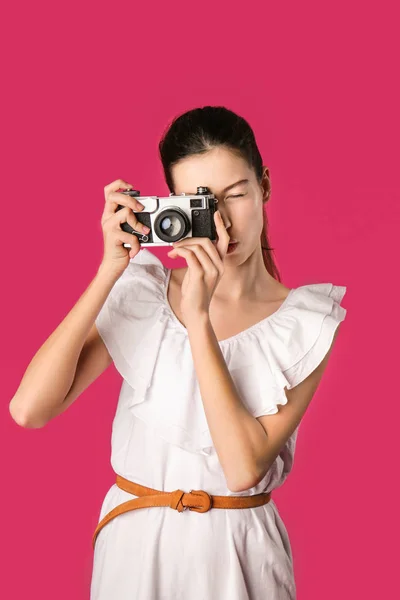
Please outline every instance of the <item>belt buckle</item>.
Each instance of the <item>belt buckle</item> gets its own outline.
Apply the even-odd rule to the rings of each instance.
[[[185,509],[186,510],[191,507],[185,506],[184,506],[183,511],[181,511],[182,513]],[[192,493],[193,490],[192,489],[187,493]]]
[[[185,506],[184,505],[184,509],[185,511],[188,507],[190,509],[189,510],[197,512],[202,513],[209,511],[212,507],[212,499],[210,495],[206,492],[203,490],[194,490],[190,489],[189,493],[193,493],[198,496],[202,497],[205,501],[204,506],[199,507]]]

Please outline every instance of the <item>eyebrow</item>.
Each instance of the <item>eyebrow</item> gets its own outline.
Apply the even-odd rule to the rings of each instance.
[[[242,179],[228,186],[222,190],[224,193],[228,191],[232,188],[244,183],[249,183],[249,179]]]

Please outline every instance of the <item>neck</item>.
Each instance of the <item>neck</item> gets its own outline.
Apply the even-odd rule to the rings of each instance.
[[[276,280],[267,272],[263,259],[261,245],[259,245],[249,257],[242,264],[235,264],[236,255],[226,256],[224,262],[224,273],[213,295],[213,300],[223,303],[225,302],[256,301],[261,298],[268,296],[268,289],[273,290]]]

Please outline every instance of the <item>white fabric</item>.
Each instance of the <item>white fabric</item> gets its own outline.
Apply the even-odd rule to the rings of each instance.
[[[96,320],[97,327],[123,380],[112,430],[111,464],[115,472],[135,482],[164,491],[202,489],[217,495],[248,495],[271,491],[282,485],[292,468],[298,427],[261,482],[250,490],[234,493],[228,489],[208,427],[193,363],[187,330],[172,312],[166,293],[171,272],[150,250],[142,248],[114,285]],[[292,552],[287,531],[273,499],[267,505],[251,509],[213,509],[203,514],[187,510],[181,513],[168,507],[142,508],[117,516],[100,531],[95,546],[90,600],[201,600],[294,600],[296,596]],[[278,406],[288,403],[284,388],[290,389],[305,379],[320,363],[329,349],[337,326],[345,317],[347,311],[340,304],[347,287],[320,282],[293,288],[281,306],[275,313],[236,335],[218,342],[242,401],[254,417],[278,412]],[[105,495],[98,520],[118,504],[135,497],[113,484]]]

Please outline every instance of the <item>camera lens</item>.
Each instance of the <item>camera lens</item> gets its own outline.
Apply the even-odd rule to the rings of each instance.
[[[162,240],[169,243],[176,241],[186,236],[190,230],[190,222],[186,214],[178,208],[177,209],[171,208],[167,208],[159,213],[154,222],[154,230],[156,235]]]
[[[181,234],[180,233],[182,230],[182,224],[181,220],[174,215],[170,215],[161,219],[160,224],[160,228],[164,234],[170,237],[174,237]]]

